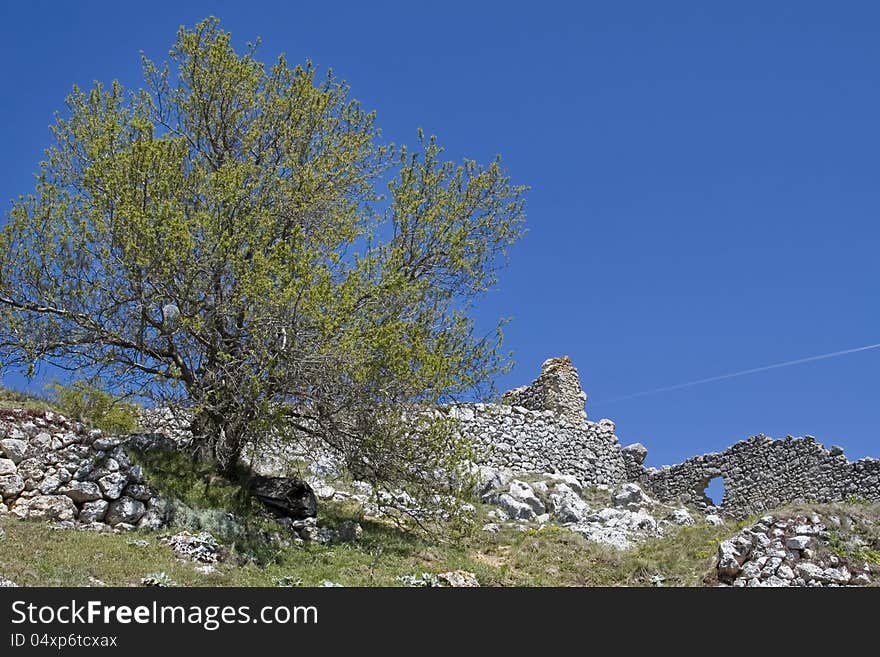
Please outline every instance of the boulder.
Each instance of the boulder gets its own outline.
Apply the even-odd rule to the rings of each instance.
[[[70,521],[75,519],[78,511],[72,500],[68,497],[60,495],[39,495],[29,500],[27,518],[33,520]]]
[[[110,503],[104,520],[110,525],[127,524],[134,524],[145,514],[146,508],[143,502],[124,496]]]
[[[479,465],[473,472],[474,480],[474,491],[476,495],[483,499],[502,489],[508,485],[513,477],[512,473],[508,470],[502,470],[483,465]]]
[[[649,506],[653,505],[653,501],[647,496],[637,484],[633,483],[627,483],[622,486],[612,499],[614,505],[620,507],[636,507]]]
[[[10,475],[16,473],[17,468],[16,464],[13,460],[5,458],[0,458],[0,476],[5,475]]]
[[[301,519],[316,516],[317,508],[317,500],[314,492],[309,484],[297,479],[285,477],[268,477],[258,476],[251,479],[248,486],[251,493],[265,505],[280,515],[296,519]]]
[[[517,501],[527,504],[537,516],[546,512],[545,506],[537,496],[530,485],[520,480],[512,480],[509,485],[508,494]]]
[[[118,472],[114,472],[101,477],[98,481],[99,486],[103,492],[105,497],[111,500],[115,500],[121,497],[127,482],[127,476]]]
[[[90,502],[102,499],[102,492],[99,486],[93,482],[74,480],[57,489],[57,493],[69,496],[74,502],[79,503]]]
[[[628,457],[637,465],[643,465],[646,459],[648,451],[646,447],[640,443],[633,443],[622,448],[623,454]]]
[[[480,587],[479,581],[474,573],[462,570],[446,572],[437,575],[438,579],[445,583],[451,587]]]
[[[0,454],[11,460],[16,464],[25,458],[28,448],[28,443],[23,440],[7,438],[7,439],[0,440]]]
[[[78,520],[83,523],[90,523],[99,522],[103,520],[107,511],[109,504],[106,500],[100,499],[86,502],[82,507],[79,513]]]
[[[565,484],[557,484],[552,492],[549,496],[550,509],[560,522],[565,523],[582,521],[586,515],[590,512],[590,508],[584,500]]]
[[[808,548],[811,540],[810,536],[795,536],[787,539],[785,544],[788,549],[801,551]]]
[[[23,440],[11,439],[0,440],[0,455],[4,455],[8,459],[16,464],[24,460],[26,454],[28,449],[28,443]]]
[[[25,487],[25,480],[18,474],[10,474],[6,475],[0,476],[0,497],[12,497],[17,495],[23,491]]]
[[[740,573],[743,560],[744,560],[738,548],[732,541],[728,540],[719,544],[718,555],[718,562],[717,567],[719,574],[729,577],[734,577]]]
[[[534,509],[528,504],[516,499],[507,493],[503,493],[495,499],[495,503],[511,518],[523,520],[530,520],[536,516]]]
[[[685,508],[679,508],[673,510],[666,518],[675,525],[684,526],[689,526],[694,525],[695,521],[689,511]]]

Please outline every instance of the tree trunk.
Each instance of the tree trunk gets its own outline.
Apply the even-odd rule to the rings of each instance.
[[[245,422],[228,420],[223,414],[209,411],[204,411],[194,419],[191,427],[195,444],[194,454],[200,461],[213,463],[220,474],[229,477],[235,475],[240,457],[246,441],[247,427]]]

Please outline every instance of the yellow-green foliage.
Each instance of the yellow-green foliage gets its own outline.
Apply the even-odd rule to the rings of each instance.
[[[116,396],[93,383],[85,381],[76,381],[67,385],[55,383],[47,385],[53,396],[57,408],[63,413],[71,418],[101,429],[107,433],[118,434],[130,433],[136,430],[138,423],[138,410],[136,405],[123,401]]]
[[[392,147],[382,139],[375,114],[361,107],[346,83],[311,66],[258,60],[256,42],[236,52],[231,35],[211,18],[179,31],[165,64],[144,59],[142,88],[130,91],[117,82],[73,89],[58,117],[32,192],[17,198],[0,232],[0,362],[25,367],[47,360],[112,375],[131,391],[182,402],[196,411],[197,438],[228,475],[248,440],[284,425],[277,433],[296,437],[292,422],[345,450],[347,460],[363,466],[362,476],[420,496],[437,483],[424,476],[460,462],[468,451],[448,425],[414,426],[417,413],[400,414],[486,388],[509,364],[498,333],[476,331],[470,311],[474,298],[490,289],[510,247],[522,233],[525,188],[512,182],[497,158],[487,163],[447,161],[437,139],[420,133],[415,148]]]

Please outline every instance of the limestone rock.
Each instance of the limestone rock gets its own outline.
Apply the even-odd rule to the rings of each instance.
[[[103,492],[105,497],[111,500],[115,500],[121,497],[124,489],[128,480],[127,476],[118,472],[113,472],[101,477],[98,481],[99,486]]]
[[[613,496],[612,500],[615,506],[622,507],[633,507],[652,506],[653,502],[642,490],[636,483],[627,483],[622,486],[617,493]]]
[[[520,480],[512,480],[509,485],[508,494],[516,500],[526,504],[530,507],[536,515],[545,513],[546,509],[543,503],[537,496],[530,485]]]
[[[28,508],[27,519],[32,520],[71,521],[75,519],[78,511],[72,500],[68,497],[60,495],[41,495],[33,498],[29,501]]]
[[[99,522],[103,520],[110,504],[106,500],[100,499],[96,499],[84,503],[78,515],[78,520],[83,523],[90,523]]]
[[[28,443],[24,440],[8,438],[0,441],[0,454],[17,464],[25,458],[28,450]]]
[[[110,503],[106,513],[105,520],[108,524],[115,526],[121,524],[135,524],[146,512],[146,508],[143,502],[124,496]]]
[[[509,517],[524,520],[530,520],[536,516],[535,510],[527,503],[516,499],[507,493],[503,493],[496,498],[495,502]]]
[[[79,503],[90,502],[102,499],[102,492],[99,486],[93,482],[74,480],[57,489],[57,493],[69,496],[74,502]]]
[[[451,587],[480,587],[479,582],[475,574],[464,570],[457,570],[448,572],[440,573],[436,576],[442,581]]]
[[[12,497],[17,495],[23,491],[25,487],[25,480],[18,474],[10,474],[6,475],[0,476],[0,497]]]
[[[561,523],[574,523],[582,521],[586,515],[591,511],[586,502],[566,484],[560,483],[555,486],[552,493],[549,496],[550,510],[558,519]]]

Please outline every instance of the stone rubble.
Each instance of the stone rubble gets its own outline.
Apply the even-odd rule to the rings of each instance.
[[[497,506],[489,515],[495,521],[483,526],[483,531],[496,533],[505,525],[524,528],[523,521],[542,526],[554,521],[589,540],[623,550],[631,548],[633,544],[648,537],[661,536],[675,526],[693,525],[697,521],[686,508],[663,505],[648,497],[637,484],[624,484],[610,496],[611,506],[593,511],[588,504],[576,491],[583,491],[585,486],[570,476],[560,477],[551,473],[531,476],[538,480],[528,483],[515,477],[512,472],[481,466],[478,471],[476,488],[483,502]]]
[[[195,535],[187,531],[183,531],[172,535],[162,535],[159,540],[170,547],[178,556],[194,561],[207,564],[217,563],[220,559],[220,546],[216,539],[208,532],[201,532]]]
[[[719,544],[715,568],[718,584],[723,586],[744,587],[801,587],[858,586],[872,584],[880,567],[873,567],[867,562],[847,562],[829,549],[831,535],[825,520],[815,513],[808,515],[785,516],[765,515],[756,524],[742,530],[731,538]]]

